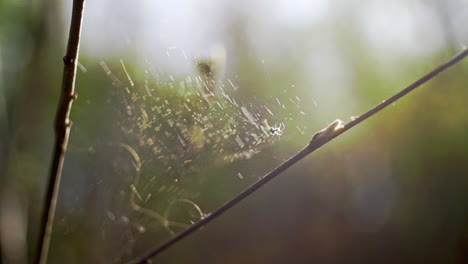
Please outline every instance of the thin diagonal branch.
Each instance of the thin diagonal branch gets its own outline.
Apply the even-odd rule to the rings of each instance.
[[[84,6],[84,0],[74,0],[73,5],[70,29],[67,49],[66,54],[63,59],[64,65],[64,69],[61,95],[55,119],[55,143],[54,150],[50,172],[50,177],[48,181],[44,206],[41,217],[41,224],[37,247],[35,263],[45,264],[47,260],[52,229],[60,183],[65,154],[67,147],[70,129],[72,124],[69,118],[73,101],[77,98],[75,91],[76,70],[78,60],[80,37]]]
[[[190,227],[156,248],[129,262],[133,264],[142,264],[151,258],[156,256],[172,246],[177,242],[187,237],[202,227],[206,225],[240,202],[244,199],[287,169],[305,157],[333,139],[374,115],[389,105],[395,102],[407,94],[433,78],[440,73],[459,62],[468,55],[468,49],[465,48],[462,52],[447,62],[441,65],[406,88],[384,101],[360,116],[352,121],[348,123],[335,132],[326,135],[326,138],[320,136],[320,140],[313,140],[303,149],[294,155],[278,167],[264,176],[258,181],[200,221]],[[320,131],[315,134],[320,133]]]

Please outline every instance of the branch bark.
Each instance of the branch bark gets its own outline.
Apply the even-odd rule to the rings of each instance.
[[[366,112],[352,121],[337,129],[329,130],[330,127],[335,128],[334,123],[315,134],[309,144],[303,149],[294,155],[282,164],[264,176],[258,181],[232,199],[198,222],[159,246],[147,252],[141,256],[129,262],[132,264],[142,264],[147,263],[147,260],[156,256],[201,228],[220,216],[225,212],[240,202],[287,169],[295,164],[330,141],[362,122],[379,112],[386,107],[400,99],[407,94],[430,80],[440,73],[449,68],[468,56],[468,50],[466,47],[461,53],[438,67],[415,82],[376,106]]]
[[[69,117],[73,101],[78,97],[75,91],[75,83],[79,49],[82,22],[85,0],[74,0],[73,4],[71,22],[68,42],[66,54],[63,59],[64,65],[63,79],[59,104],[56,114],[54,126],[55,134],[55,142],[53,156],[50,171],[50,177],[47,184],[46,194],[41,217],[41,223],[38,243],[37,247],[35,263],[45,264],[47,261],[48,253],[59,189],[63,165],[68,142],[70,129],[72,124]]]

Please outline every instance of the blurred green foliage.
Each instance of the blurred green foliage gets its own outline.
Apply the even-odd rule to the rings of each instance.
[[[309,50],[308,44],[318,41],[314,34],[296,45],[299,52],[284,55],[281,63],[266,65],[253,56],[242,30],[243,22],[237,22],[233,34],[238,64],[223,80],[226,96],[217,91],[212,94],[196,85],[196,76],[169,76],[135,60],[133,51],[113,57],[95,57],[83,52],[79,59],[85,70],[78,70],[77,90],[79,97],[72,110],[73,124],[51,246],[50,263],[100,263],[123,262],[163,242],[200,217],[194,203],[206,214],[215,209],[308,143],[312,134],[337,118],[345,119],[361,113],[402,88],[457,52],[450,40],[444,50],[429,57],[409,58],[389,54],[379,57],[342,22],[329,28],[338,40],[337,48],[347,60],[353,71],[349,84],[352,96],[340,94],[334,87],[309,87],[304,84],[310,72],[300,61]],[[466,208],[468,181],[468,114],[465,107],[468,96],[468,63],[464,61],[365,123],[355,128],[288,171],[215,222],[160,256],[156,261],[164,263],[463,263],[467,260],[468,229]],[[26,213],[26,219],[14,237],[6,236],[5,230],[20,213],[0,207],[2,263],[21,263],[34,254],[38,221],[53,141],[52,124],[59,92],[67,20],[61,18],[63,8],[55,1],[48,2],[2,1],[0,5],[0,161],[1,205],[17,201]],[[163,221],[135,209],[131,196],[137,204],[170,220],[185,224],[168,229]],[[27,241],[20,256],[11,255],[9,242],[22,237]],[[243,142],[253,131],[262,143],[244,142],[244,147],[235,139],[237,134]],[[283,135],[269,134],[271,126],[284,123]],[[335,69],[323,63],[323,71],[333,76]],[[242,106],[259,121],[252,123]],[[186,199],[193,203],[173,203]],[[235,82],[237,90],[227,80]]]

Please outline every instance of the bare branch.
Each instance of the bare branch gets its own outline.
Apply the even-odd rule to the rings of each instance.
[[[75,86],[76,72],[79,50],[80,37],[84,5],[85,0],[74,0],[73,5],[70,29],[67,49],[66,54],[63,59],[64,65],[64,69],[61,95],[54,125],[55,129],[55,143],[52,162],[50,172],[50,177],[48,181],[44,206],[42,212],[39,239],[37,247],[35,263],[40,263],[45,264],[47,260],[50,241],[55,213],[56,206],[65,154],[67,147],[70,129],[72,123],[69,118],[73,101],[78,97],[75,91]]]
[[[406,88],[384,101],[347,124],[342,125],[340,119],[334,122],[325,128],[315,133],[312,139],[308,145],[272,171],[265,175],[258,181],[219,208],[198,222],[161,245],[156,248],[129,262],[133,264],[142,264],[151,258],[156,256],[172,246],[177,242],[187,237],[202,227],[206,225],[240,202],[244,199],[287,169],[308,155],[327,143],[380,111],[389,105],[395,102],[407,94],[433,78],[440,73],[459,62],[468,55],[468,49],[465,48],[462,52],[447,62],[441,65]]]

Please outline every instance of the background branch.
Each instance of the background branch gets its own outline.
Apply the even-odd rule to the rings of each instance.
[[[50,171],[50,177],[47,184],[46,194],[41,217],[41,223],[37,247],[35,263],[46,263],[47,259],[55,212],[65,154],[67,147],[71,125],[69,117],[73,101],[77,98],[75,91],[75,86],[76,72],[79,50],[80,37],[84,5],[85,0],[74,0],[73,5],[70,29],[67,49],[66,54],[63,59],[64,65],[64,69],[61,93],[58,109],[56,114],[54,126],[55,130],[55,142],[53,156]]]
[[[156,248],[145,253],[129,263],[136,264],[143,264],[149,259],[156,256],[172,246],[177,242],[187,237],[202,227],[206,225],[240,202],[254,192],[271,180],[296,163],[333,139],[374,115],[389,105],[395,102],[407,94],[433,78],[440,73],[459,62],[468,55],[468,49],[465,48],[461,53],[424,76],[412,84],[368,111],[342,127],[334,133],[329,134],[326,138],[321,137],[321,140],[313,140],[303,149],[294,155],[278,167],[264,176],[258,181],[229,201],[203,219]]]

